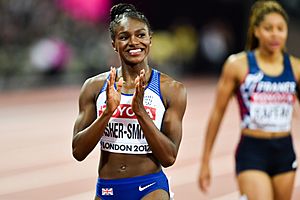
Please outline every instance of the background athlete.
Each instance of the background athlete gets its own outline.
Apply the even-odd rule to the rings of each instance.
[[[110,71],[87,79],[82,87],[79,99],[79,113],[75,123],[72,147],[74,157],[79,161],[83,161],[100,141],[101,153],[98,172],[99,176],[96,189],[96,199],[147,199],[164,200],[170,198],[169,183],[161,167],[170,167],[175,162],[182,137],[182,122],[186,107],[187,96],[186,89],[183,84],[149,66],[147,58],[150,50],[152,33],[149,23],[144,14],[140,13],[132,4],[117,4],[111,8],[111,20],[109,29],[114,50],[118,53],[121,64],[119,68],[111,67]]]
[[[236,176],[240,192],[244,200],[291,200],[297,164],[291,133],[291,127],[293,108],[297,94],[299,98],[300,74],[300,60],[287,53],[285,46],[288,34],[288,17],[282,6],[275,1],[256,1],[251,10],[246,48],[243,52],[230,56],[225,63],[218,85],[215,104],[212,111],[207,128],[199,178],[199,187],[205,193],[210,185],[210,159],[213,146],[220,125],[228,103],[232,95],[236,96],[239,104],[241,119],[241,138],[235,154],[236,166]]]

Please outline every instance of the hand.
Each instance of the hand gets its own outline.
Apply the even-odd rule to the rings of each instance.
[[[146,87],[146,80],[145,71],[143,68],[140,72],[140,75],[136,77],[135,82],[135,92],[132,101],[132,108],[133,112],[137,115],[140,112],[144,110],[145,110],[144,107],[143,103],[145,87]]]
[[[123,78],[121,77],[117,83],[117,89],[114,87],[116,75],[116,71],[115,67],[111,67],[110,72],[110,76],[108,80],[107,79],[106,97],[106,108],[108,112],[113,113],[118,106],[119,106],[121,99],[121,90],[123,83]]]
[[[208,191],[208,187],[209,189],[211,179],[210,170],[208,164],[202,164],[202,166],[200,172],[198,183],[201,191],[205,193],[209,192]]]

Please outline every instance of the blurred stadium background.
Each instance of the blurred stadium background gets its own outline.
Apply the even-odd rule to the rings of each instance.
[[[244,48],[248,13],[253,0],[226,0],[202,1],[196,4],[193,0],[177,1],[161,1],[155,0],[149,1],[83,0],[28,0],[24,1],[16,0],[0,0],[0,90],[20,89],[65,84],[81,84],[85,78],[108,70],[110,65],[119,66],[118,60],[115,53],[112,49],[108,32],[109,10],[112,4],[123,2],[133,3],[139,9],[145,13],[149,20],[154,31],[153,46],[150,57],[153,66],[178,78],[185,76],[218,75],[224,60],[229,54],[237,52]],[[300,34],[300,0],[280,0],[290,15],[290,33],[288,43],[288,47],[291,53],[300,56],[300,42],[298,38]]]

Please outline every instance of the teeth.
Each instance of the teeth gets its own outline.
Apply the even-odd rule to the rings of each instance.
[[[135,50],[131,50],[128,52],[133,53],[141,52],[141,49],[133,49]]]

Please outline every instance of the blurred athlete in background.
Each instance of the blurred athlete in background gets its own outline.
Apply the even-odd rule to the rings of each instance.
[[[291,133],[291,125],[293,113],[293,107],[299,91],[300,75],[300,60],[288,54],[285,47],[288,34],[288,17],[285,11],[277,1],[266,1],[256,1],[251,9],[246,50],[237,54],[230,56],[225,63],[218,85],[215,104],[212,111],[207,128],[205,142],[202,156],[199,183],[200,188],[203,192],[207,191],[211,181],[210,160],[213,145],[224,114],[230,98],[235,94],[239,104],[241,119],[241,138],[236,150],[236,175],[242,199],[255,200],[291,200],[297,164]]]

